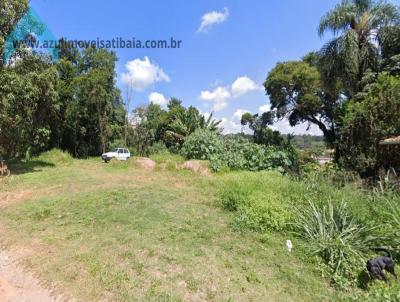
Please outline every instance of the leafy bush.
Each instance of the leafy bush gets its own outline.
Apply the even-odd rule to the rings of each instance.
[[[388,285],[381,282],[373,284],[367,291],[363,291],[347,293],[341,295],[338,300],[342,302],[354,302],[358,301],[369,302],[396,302],[400,301],[400,285],[396,284],[389,287]]]
[[[157,142],[148,148],[148,153],[149,155],[162,154],[169,153],[168,149],[165,144],[166,143],[161,142]]]
[[[387,243],[392,247],[395,252],[394,256],[400,258],[400,205],[399,201],[400,199],[399,195],[395,194],[390,198],[388,197],[382,206],[384,208],[382,212],[383,212],[383,217],[380,219],[384,222],[379,226],[381,226],[382,236],[388,237]]]
[[[43,153],[34,159],[35,160],[43,161],[56,166],[59,165],[68,165],[72,164],[73,160],[72,156],[68,153],[68,152],[57,149],[53,149],[51,150]]]
[[[120,148],[125,146],[125,144],[124,140],[120,139],[116,139],[114,140],[109,144],[108,149],[111,150],[116,148]]]
[[[400,93],[400,78],[384,74],[381,74],[378,78],[377,82],[370,86],[369,90],[365,97],[361,101],[357,99],[349,101],[346,107],[345,117],[343,119],[338,145],[339,151],[341,156],[340,160],[343,165],[358,172],[364,177],[376,176],[379,167],[387,167],[391,166],[400,169],[400,159],[396,152],[391,151],[387,152],[379,146],[379,141],[392,136],[397,136],[400,132],[400,119],[398,118]],[[380,154],[383,151],[388,154]]]
[[[365,257],[368,253],[374,242],[372,237],[368,236],[372,231],[358,222],[348,209],[346,203],[342,202],[336,205],[329,201],[327,205],[317,206],[311,201],[308,208],[298,209],[298,213],[295,219],[294,227],[299,237],[304,240],[306,249],[313,254],[321,257],[334,277],[337,276],[339,281],[341,275],[350,280],[358,278],[354,274],[354,265],[365,266]]]
[[[285,229],[290,219],[290,211],[284,204],[277,194],[275,195],[267,195],[258,193],[248,196],[245,201],[240,203],[237,208],[237,214],[234,220],[234,226],[238,229],[248,229],[263,232],[274,230],[275,231],[281,231]]]
[[[241,137],[232,137],[224,140],[224,152],[216,156],[212,157],[210,165],[214,171],[218,171],[226,169],[237,170],[246,170],[255,171],[277,169],[282,172],[297,166],[297,160],[296,155],[288,150],[280,149],[273,147],[268,147],[256,144],[251,142],[245,138]]]
[[[284,230],[287,226],[291,216],[291,212],[287,201],[283,196],[280,189],[286,188],[286,179],[276,172],[261,172],[257,173],[245,172],[238,174],[227,174],[228,180],[220,191],[219,196],[222,206],[226,209],[235,212],[233,223],[234,227],[239,230],[251,230],[263,232],[274,230],[278,231]]]
[[[202,129],[198,129],[188,137],[183,145],[181,152],[182,152],[182,155],[188,159],[193,159],[208,160],[217,155],[221,154],[223,150],[222,142],[217,134],[208,130]]]

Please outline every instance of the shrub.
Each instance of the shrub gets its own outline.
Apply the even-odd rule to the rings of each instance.
[[[169,151],[165,144],[166,143],[161,142],[157,142],[148,148],[148,154],[151,155],[162,154],[169,153]]]
[[[392,136],[397,136],[400,132],[400,119],[398,118],[400,93],[400,78],[385,74],[381,74],[375,83],[369,87],[368,93],[363,98],[361,102],[359,99],[350,100],[346,105],[345,115],[342,122],[340,134],[337,144],[340,157],[340,162],[346,167],[354,170],[360,173],[364,177],[375,177],[378,170],[377,168],[391,166],[400,169],[400,159],[396,152],[392,152],[382,155],[382,148],[379,147],[379,141]]]
[[[397,258],[400,254],[400,206],[399,201],[400,199],[398,195],[394,195],[392,199],[387,199],[384,204],[383,217],[382,221],[385,222],[382,226],[383,228],[383,235],[388,238],[388,242],[394,248]]]
[[[263,232],[274,230],[278,231],[286,229],[292,213],[288,205],[287,199],[283,196],[281,191],[286,185],[286,179],[278,173],[274,172],[260,172],[258,173],[246,172],[234,174],[227,174],[228,180],[224,185],[222,190],[220,191],[219,196],[223,208],[235,212],[233,223],[234,227],[239,230],[251,230]]]
[[[339,297],[338,301],[345,302],[354,302],[358,301],[369,302],[396,302],[400,301],[400,285],[396,284],[389,286],[384,283],[380,282],[374,284],[366,291],[354,292],[341,294],[341,297]]]
[[[43,161],[56,166],[59,165],[68,165],[72,164],[73,160],[72,156],[68,153],[68,152],[57,149],[53,149],[51,150],[43,153],[34,159],[35,160]]]
[[[313,254],[321,257],[333,275],[342,276],[355,280],[357,276],[354,275],[354,265],[365,265],[365,256],[373,245],[373,238],[368,236],[372,230],[362,225],[356,220],[348,209],[346,203],[342,202],[336,205],[329,201],[327,205],[317,206],[311,201],[308,207],[298,210],[294,225],[297,235],[304,240],[306,249]]]
[[[297,165],[296,155],[289,150],[273,147],[268,147],[256,144],[251,142],[245,138],[241,137],[232,137],[224,140],[224,152],[218,156],[212,157],[210,165],[214,171],[219,171],[224,169],[257,171],[264,170],[277,169],[282,172],[292,169]]]
[[[116,148],[120,148],[125,146],[125,141],[121,139],[116,139],[112,141],[109,145],[107,149],[111,150]]]
[[[187,138],[181,150],[182,154],[185,158],[190,159],[208,160],[217,155],[221,154],[223,150],[222,142],[217,134],[208,130],[198,129]]]
[[[247,197],[246,199],[237,206],[237,214],[234,220],[234,227],[241,230],[246,229],[263,232],[274,230],[275,231],[281,231],[285,229],[290,219],[290,211],[284,204],[278,195],[267,195],[258,193]]]
[[[247,190],[240,186],[236,185],[229,185],[220,193],[220,197],[223,208],[228,210],[230,211],[234,211],[238,210],[239,206],[245,203],[248,197],[251,192],[250,190]]]

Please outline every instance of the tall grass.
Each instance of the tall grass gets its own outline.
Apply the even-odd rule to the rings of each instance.
[[[365,257],[374,245],[374,237],[370,236],[372,229],[362,225],[349,211],[345,202],[334,204],[331,200],[325,205],[317,207],[313,202],[309,202],[309,206],[302,209],[298,209],[298,214],[295,219],[295,227],[296,233],[300,238],[304,240],[304,245],[312,254],[320,256],[332,270],[335,274],[346,269],[346,266],[356,263],[365,263]]]

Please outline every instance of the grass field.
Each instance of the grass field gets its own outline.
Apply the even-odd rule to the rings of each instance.
[[[333,291],[311,263],[307,263],[295,252],[289,253],[285,246],[286,238],[276,233],[263,234],[254,232],[241,233],[234,230],[230,224],[232,214],[218,206],[217,192],[232,175],[224,174],[203,177],[190,171],[175,171],[171,165],[164,170],[158,165],[155,171],[149,171],[138,168],[133,161],[104,164],[98,159],[78,160],[53,152],[34,160],[28,164],[14,164],[14,177],[0,183],[2,197],[0,219],[0,243],[9,250],[18,252],[23,260],[23,265],[33,272],[47,285],[82,301],[330,301]],[[278,175],[270,173],[271,181]]]

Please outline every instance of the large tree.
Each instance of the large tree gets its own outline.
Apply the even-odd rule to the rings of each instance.
[[[244,127],[246,124],[253,132],[253,141],[258,144],[269,146],[282,146],[287,143],[283,136],[281,135],[279,131],[273,130],[268,126],[273,125],[273,121],[274,115],[270,112],[266,112],[260,115],[258,114],[244,113],[241,118],[241,123]]]
[[[15,26],[23,15],[27,12],[28,8],[28,0],[2,0],[0,3],[0,69],[4,65],[3,58],[4,45],[5,41],[10,33],[14,30]]]
[[[305,122],[311,123],[317,125],[323,133],[327,142],[333,144],[336,138],[336,128],[338,116],[342,102],[341,96],[336,92],[328,92],[323,89],[320,73],[316,65],[316,54],[312,53],[305,57],[302,61],[293,61],[278,63],[276,66],[268,75],[264,85],[266,91],[269,96],[271,104],[271,111],[269,115],[274,114],[270,118],[282,119],[287,118],[292,126]]]
[[[208,118],[207,118],[199,112],[197,108],[191,106],[182,110],[178,107],[173,106],[173,102],[177,100],[172,99],[170,104],[169,119],[170,121],[167,127],[166,132],[166,138],[170,144],[174,145],[179,148],[182,146],[185,140],[189,135],[193,133],[198,129],[206,129],[215,132],[219,131],[218,126],[220,122],[213,119],[213,115],[211,113]]]
[[[343,88],[343,92],[347,97],[352,98],[365,89],[365,86],[375,79],[373,75],[377,73],[381,68],[382,46],[388,45],[388,35],[392,37],[397,34],[389,29],[400,25],[400,17],[399,8],[384,1],[377,2],[372,0],[344,0],[336,6],[321,19],[319,27],[319,34],[322,35],[328,31],[332,32],[335,36],[332,40],[325,44],[320,53],[320,68],[323,81],[327,88],[335,89],[339,80]]]
[[[59,107],[57,105],[58,95],[57,91],[58,81],[57,70],[46,58],[39,55],[28,53],[24,53],[13,67],[4,68],[0,73],[0,146],[5,154],[12,157],[21,156],[26,156],[46,150],[50,146],[51,142],[50,138],[51,134],[52,122],[58,114]]]
[[[400,78],[395,76],[390,76],[386,74],[381,74],[378,78],[377,82],[371,85],[367,94],[361,102],[357,100],[352,100],[347,104],[346,113],[344,116],[338,146],[338,150],[340,153],[340,162],[346,167],[358,171],[361,175],[370,177],[376,175],[380,167],[386,162],[390,164],[391,162],[390,158],[380,158],[379,153],[380,149],[379,142],[384,139],[400,135],[400,121],[399,117],[400,109]],[[388,157],[399,158],[394,150],[393,153]],[[397,170],[399,171],[400,167],[396,166]]]
[[[65,95],[70,101],[66,110],[66,130],[70,141],[64,145],[68,150],[72,151],[74,155],[79,156],[96,155],[104,151],[116,137],[121,138],[124,121],[124,117],[117,114],[124,115],[123,106],[119,91],[116,87],[115,82],[115,66],[116,58],[115,54],[103,49],[88,48],[83,51],[76,68],[77,68],[75,77],[73,69],[71,71],[73,78],[72,82],[68,82],[68,78],[64,79],[66,85]],[[62,61],[64,71],[72,68],[71,64]],[[68,72],[63,74],[68,77]]]

